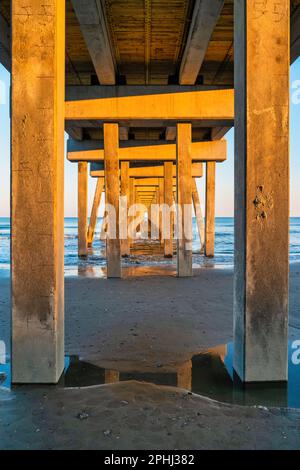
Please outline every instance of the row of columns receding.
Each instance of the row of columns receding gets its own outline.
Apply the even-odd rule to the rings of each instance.
[[[234,287],[234,369],[243,382],[287,381],[288,300],[289,295],[289,78],[290,56],[290,0],[262,2],[243,0],[235,2],[235,264]],[[65,59],[64,55],[65,21],[65,1],[55,0],[47,7],[47,20],[42,16],[46,14],[36,0],[27,0],[26,6],[32,14],[22,15],[23,1],[15,0],[12,4],[12,195],[11,201],[12,229],[12,379],[14,383],[57,383],[64,367],[64,193]],[[178,130],[178,153],[177,168],[179,173],[177,195],[179,205],[191,200],[192,188],[185,186],[185,175],[189,175],[191,162],[189,157],[190,124],[180,124]],[[118,194],[117,125],[105,126],[106,155],[109,162],[106,171],[113,174],[107,179],[106,200],[113,205]],[[190,268],[191,258],[179,243],[179,272],[183,273]],[[119,260],[118,248],[113,240],[108,240],[109,252]],[[201,315],[201,299],[199,299],[199,315]],[[185,103],[182,94],[178,102]]]
[[[152,228],[152,235],[164,244],[164,257],[173,257],[174,247],[173,243],[176,221],[176,196],[180,183],[190,191],[182,208],[184,229],[184,233],[190,233],[185,224],[190,224],[191,240],[182,242],[181,249],[190,252],[181,257],[182,263],[187,261],[188,265],[181,269],[181,275],[192,276],[192,212],[191,207],[193,202],[200,242],[203,246],[205,256],[214,257],[215,213],[215,176],[216,162],[207,162],[206,179],[206,223],[204,224],[196,180],[192,175],[192,163],[188,168],[188,172],[183,175],[178,171],[176,177],[176,166],[171,162],[164,162],[163,167],[163,178],[130,178],[130,162],[118,162],[118,140],[115,145],[114,160],[116,160],[113,171],[108,171],[107,168],[112,168],[112,163],[107,161],[110,156],[105,155],[105,177],[99,177],[97,181],[89,225],[87,225],[88,177],[88,162],[78,162],[78,255],[84,257],[88,255],[88,248],[92,246],[101,198],[104,188],[106,192],[106,202],[111,201],[108,193],[113,191],[114,214],[121,216],[112,222],[117,225],[115,233],[120,235],[110,244],[107,232],[107,213],[102,223],[101,236],[104,232],[107,240],[107,266],[108,276],[117,277],[121,276],[121,257],[130,256],[130,246],[136,234],[131,237],[129,233],[130,224],[135,215],[136,221],[135,229],[141,223],[139,211],[147,210],[150,236]],[[116,124],[106,124],[105,128],[112,126],[117,129]],[[133,205],[137,205],[133,212],[131,208]],[[113,259],[115,266],[109,266]],[[191,158],[187,155],[183,158]],[[114,253],[109,252],[114,249]]]

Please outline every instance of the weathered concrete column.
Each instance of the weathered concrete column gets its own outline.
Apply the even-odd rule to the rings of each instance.
[[[78,257],[85,257],[88,255],[87,238],[87,231],[88,227],[87,223],[88,207],[88,166],[87,162],[79,162],[78,165]]]
[[[165,202],[164,219],[163,223],[164,227],[164,256],[168,258],[173,257],[173,223],[174,213],[170,211],[173,207],[173,162],[164,162],[164,200]]]
[[[34,0],[26,0],[26,9],[22,0],[13,0],[12,5],[12,189],[11,193],[12,237],[12,379],[13,383],[57,383],[64,368],[64,95],[65,61],[64,55],[65,1],[52,0],[46,8]]]
[[[182,389],[191,390],[192,390],[192,361],[190,360],[184,363],[178,367],[177,372],[177,387]]]
[[[118,124],[114,123],[104,123],[104,151],[105,173],[106,199],[108,214],[108,229],[106,245],[107,247],[107,278],[117,278],[121,277],[121,258],[119,232],[119,197],[120,193],[119,170],[119,159],[118,155],[119,141],[119,133]]]
[[[235,277],[234,300],[234,368],[244,382],[263,381],[285,381],[287,377],[287,352],[289,269],[289,75],[290,53],[289,35],[290,21],[290,0],[262,2],[240,0],[235,3],[235,139]]]
[[[98,213],[99,208],[101,201],[101,197],[103,192],[104,186],[104,178],[100,176],[97,180],[97,182],[93,203],[88,230],[87,239],[88,246],[91,247],[93,243],[95,230],[96,228]]]
[[[155,240],[159,240],[160,236],[159,231],[159,218],[160,214],[159,201],[159,187],[157,187],[155,192],[155,196],[150,207],[149,206],[148,215],[150,218],[150,224],[151,233],[150,235],[151,239]]]
[[[206,200],[205,223],[205,257],[214,257],[215,233],[215,185],[216,163],[214,162],[206,162]]]
[[[193,177],[192,190],[192,197],[195,215],[196,217],[197,226],[199,235],[201,251],[204,245],[205,235],[204,220],[201,207],[200,200],[195,177],[194,179]]]
[[[134,178],[130,178],[129,187],[129,202],[128,213],[129,215],[130,209],[135,203],[135,180]],[[128,226],[129,230],[128,231],[129,239],[129,243],[130,247],[131,247],[134,241],[134,237],[132,231],[133,233],[132,227],[132,223],[134,219],[134,218],[131,214],[130,216],[128,215]]]
[[[105,369],[105,384],[118,383],[119,381],[119,375],[120,375],[118,371],[114,370]]]
[[[130,203],[130,189],[129,166],[129,162],[121,162],[121,186],[122,208],[122,213],[121,217],[122,221],[122,234],[120,242],[121,244],[121,255],[124,257],[130,256],[130,244],[128,234],[128,207]]]
[[[164,181],[165,180],[161,179],[159,181],[159,203],[160,207],[159,212],[159,238],[162,245],[163,239],[163,234],[164,230],[163,225],[163,216],[161,208],[164,203]]]
[[[191,146],[191,141],[192,127],[190,123],[181,123],[177,125],[177,209],[178,207],[177,216],[178,245],[177,252],[177,273],[179,277],[187,277],[192,276],[192,189],[192,169]]]

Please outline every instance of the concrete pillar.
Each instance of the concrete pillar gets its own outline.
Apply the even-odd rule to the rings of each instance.
[[[164,236],[164,256],[167,258],[173,258],[173,223],[174,213],[170,211],[173,207],[173,162],[164,162],[164,199],[165,203],[164,220],[164,227],[165,231]]]
[[[107,278],[117,278],[121,277],[121,258],[119,232],[119,197],[120,193],[119,170],[119,159],[118,155],[119,141],[119,133],[118,124],[114,123],[104,123],[104,152],[105,172],[106,202],[108,210],[108,230],[106,242],[107,252]]]
[[[105,384],[107,384],[118,383],[120,380],[120,375],[118,371],[114,370],[105,369]]]
[[[215,185],[216,163],[214,162],[206,162],[206,200],[205,223],[205,257],[214,257],[215,233]]]
[[[101,201],[101,197],[103,192],[104,186],[104,178],[100,177],[97,181],[91,214],[90,219],[87,237],[87,242],[89,247],[91,247],[93,243],[95,230],[96,228],[98,213],[99,208]]]
[[[88,166],[87,162],[79,162],[78,165],[78,257],[85,257],[88,255],[87,238],[87,231],[88,227],[87,223],[88,205]]]
[[[129,187],[129,202],[128,213],[133,205],[135,204],[135,188],[134,183],[135,185],[135,180],[134,178],[130,178]],[[134,237],[132,223],[134,219],[135,218],[131,215],[129,216],[128,217],[128,226],[129,228],[128,232],[129,238],[129,243],[130,247],[131,247],[134,241]]]
[[[161,208],[164,203],[164,180],[161,178],[159,181],[159,203],[160,207],[159,212],[159,237],[161,244],[163,241],[163,234],[164,230],[163,225],[163,216]]]
[[[17,383],[57,383],[64,368],[64,90],[65,68],[64,48],[65,26],[65,1],[52,0],[46,9],[34,0],[26,0],[26,9],[22,0],[13,0],[12,5],[12,186],[11,194],[12,236],[11,246],[12,250],[12,382]]]
[[[129,166],[129,162],[121,162],[121,185],[122,207],[121,218],[122,230],[122,234],[120,242],[121,244],[121,255],[124,257],[130,256],[130,245],[128,235],[128,207],[130,203],[130,189]]]
[[[290,23],[290,1],[272,2],[258,2],[253,0],[235,2],[235,189],[235,267],[234,310],[234,369],[244,382],[283,381],[287,380],[287,353],[289,274],[289,77],[290,55],[289,33]]]
[[[181,123],[177,125],[177,209],[177,224],[178,238],[177,247],[177,273],[179,277],[188,277],[192,276],[192,189],[192,169],[191,146],[191,140],[192,126],[188,123]]]
[[[159,240],[160,235],[159,232],[159,218],[160,214],[159,205],[159,187],[157,187],[155,191],[155,198],[154,196],[153,202],[149,208],[148,214],[150,218],[151,239],[155,240]]]
[[[204,245],[205,235],[204,220],[201,207],[199,195],[195,178],[193,178],[192,189],[192,197],[197,226],[198,231],[199,235],[201,251]]]
[[[192,390],[192,361],[190,360],[184,363],[178,367],[177,372],[177,387],[183,389],[190,391]]]

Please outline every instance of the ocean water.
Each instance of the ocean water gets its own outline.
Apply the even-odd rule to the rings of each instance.
[[[215,253],[215,258],[212,260],[206,260],[200,253],[200,243],[195,219],[193,219],[193,262],[195,266],[220,267],[233,267],[234,239],[234,218],[216,218]],[[100,231],[102,219],[98,220],[93,248],[89,256],[88,260],[79,260],[77,254],[77,218],[65,218],[65,275],[71,275],[78,274],[81,268],[83,271],[88,266],[92,268],[102,268],[106,266],[105,251],[105,246],[104,242],[100,240]],[[10,218],[0,218],[0,276],[8,276],[10,267]],[[300,262],[300,218],[291,218],[290,223],[290,262]],[[133,256],[128,259],[123,260],[124,265],[136,265],[145,264],[150,265],[175,263],[175,260],[171,261],[159,256],[141,252],[141,254]]]

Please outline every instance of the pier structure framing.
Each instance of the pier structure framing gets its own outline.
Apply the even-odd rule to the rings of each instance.
[[[289,66],[299,57],[300,0],[258,2],[254,0],[205,0],[201,1],[171,0],[167,6],[150,1],[153,17],[165,16],[159,30],[155,21],[144,22],[151,31],[136,42],[137,19],[128,14],[128,2],[83,2],[76,0],[50,0],[45,7],[34,0],[27,0],[25,9],[22,0],[2,0],[0,7],[0,61],[11,73],[12,84],[11,101],[12,142],[11,149],[12,187],[11,192],[12,238],[12,378],[14,383],[57,383],[64,367],[64,211],[64,130],[69,134],[68,159],[78,164],[78,252],[85,257],[93,240],[101,195],[105,190],[106,202],[119,214],[119,196],[126,194],[131,202],[143,202],[147,210],[152,202],[171,202],[171,192],[183,215],[184,225],[176,228],[184,234],[177,244],[178,276],[192,276],[191,223],[193,212],[185,207],[199,206],[194,179],[202,176],[202,164],[206,167],[206,206],[205,229],[196,209],[199,233],[204,233],[205,256],[214,256],[214,235],[216,171],[227,158],[224,136],[235,125],[235,218],[234,369],[243,382],[285,381],[287,377],[289,183]],[[121,255],[128,255],[133,243],[123,244],[118,221],[114,227],[116,237],[111,237],[112,222],[109,218],[107,243],[108,277],[121,277]],[[88,164],[98,180],[89,226],[87,210]],[[138,179],[157,179],[156,184],[142,186]],[[172,255],[172,246],[162,240],[166,255]],[[164,230],[160,215],[158,221],[160,238]],[[124,35],[117,34],[123,27]]]

